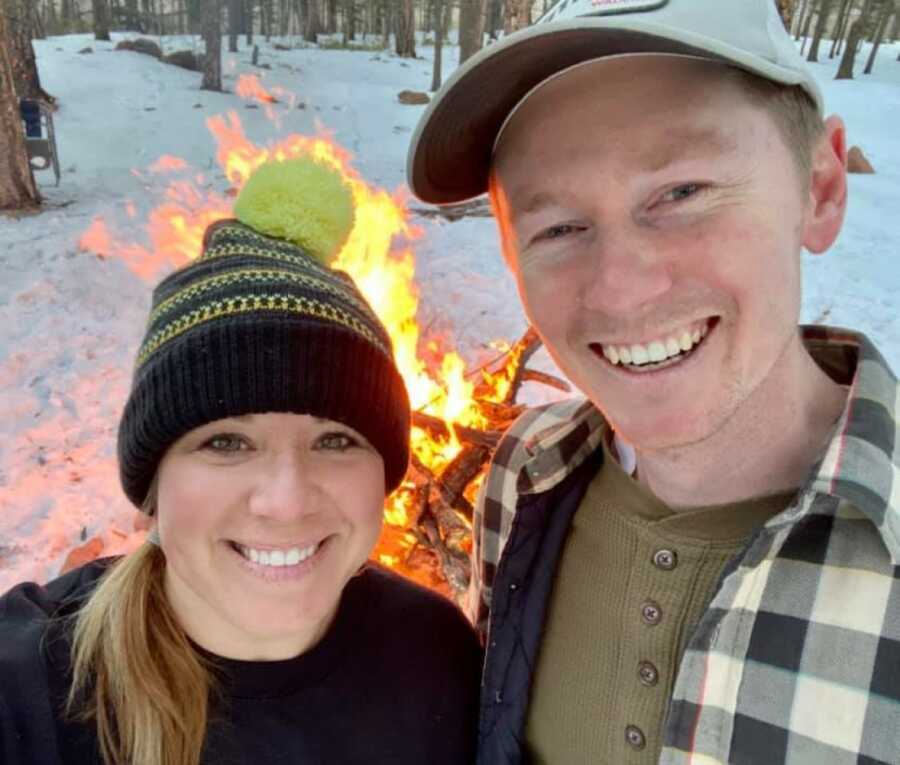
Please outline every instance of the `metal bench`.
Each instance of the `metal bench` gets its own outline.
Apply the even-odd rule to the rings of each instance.
[[[20,99],[20,112],[23,124],[29,161],[33,170],[41,171],[49,169],[53,169],[57,187],[60,180],[60,171],[53,123],[52,112],[48,104],[34,99]]]

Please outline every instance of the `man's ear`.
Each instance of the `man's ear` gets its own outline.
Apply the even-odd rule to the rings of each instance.
[[[833,115],[824,120],[825,130],[812,151],[807,213],[804,224],[802,245],[809,251],[816,254],[824,252],[833,244],[842,227],[847,205],[847,184],[846,175],[847,155],[845,126],[840,117]]]

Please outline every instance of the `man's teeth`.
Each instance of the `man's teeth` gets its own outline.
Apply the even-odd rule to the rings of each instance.
[[[708,331],[708,327],[705,323],[702,327],[686,330],[677,335],[643,344],[621,345],[602,345],[603,355],[614,365],[634,365],[638,366],[650,363],[657,363],[689,351],[698,344]]]
[[[297,565],[313,555],[318,548],[318,543],[305,548],[292,547],[285,550],[263,550],[237,545],[238,551],[247,559],[264,566],[280,567]]]

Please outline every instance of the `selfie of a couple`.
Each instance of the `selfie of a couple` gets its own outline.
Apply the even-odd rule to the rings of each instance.
[[[494,450],[474,511],[471,582],[465,608],[369,560],[381,532],[385,498],[402,483],[410,460],[410,403],[385,327],[350,276],[333,265],[353,221],[352,194],[335,171],[308,158],[264,163],[239,191],[231,218],[209,225],[197,258],[157,283],[116,438],[121,491],[147,518],[148,538],[131,553],[90,562],[47,583],[23,582],[0,597],[0,761],[5,765],[527,765],[899,765],[900,755],[900,386],[877,347],[858,330],[801,324],[801,252],[824,255],[839,238],[848,204],[847,135],[770,0],[560,0],[539,22],[487,46],[453,73],[423,113],[408,148],[407,185],[425,203],[448,206],[488,194],[504,262],[515,280],[525,315],[578,395],[524,411]]]

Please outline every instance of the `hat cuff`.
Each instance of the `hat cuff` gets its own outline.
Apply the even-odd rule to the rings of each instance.
[[[118,448],[121,483],[130,501],[141,508],[163,455],[174,442],[193,429],[219,419],[253,413],[280,412],[311,415],[340,422],[356,430],[369,441],[383,458],[387,492],[398,487],[408,467],[409,407],[405,385],[390,358],[363,337],[332,322],[308,318],[287,320],[283,315],[263,316],[256,315],[208,324],[182,334],[157,352],[158,358],[139,369],[119,427]]]

